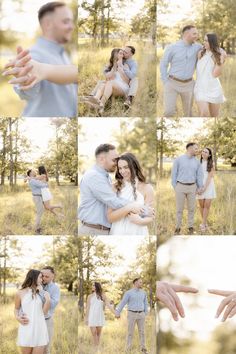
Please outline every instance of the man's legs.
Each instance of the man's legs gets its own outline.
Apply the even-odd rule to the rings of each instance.
[[[127,351],[131,349],[133,337],[135,327],[136,317],[136,313],[134,313],[130,311],[128,311],[128,315],[127,319],[128,323],[128,328],[127,341],[127,345],[126,347]]]
[[[192,81],[189,83],[184,84],[184,85],[183,89],[181,83],[180,85],[180,89],[179,93],[181,97],[183,107],[183,111],[184,117],[191,117],[192,115],[193,94],[194,85],[194,81]]]
[[[184,208],[185,196],[186,198],[185,186],[179,183],[178,182],[175,188],[176,204],[176,229],[180,229],[181,228],[183,212]]]
[[[171,117],[175,116],[176,112],[176,107],[177,97],[178,93],[175,87],[175,84],[169,79],[164,85],[164,116],[167,117]]]
[[[40,229],[40,225],[42,216],[44,211],[44,208],[42,198],[41,196],[33,196],[33,200],[36,208],[36,212],[35,229],[36,231]]]
[[[194,217],[196,201],[196,185],[194,184],[195,185],[186,186],[187,188],[187,196],[186,194],[187,200],[188,218],[188,228],[193,228],[194,224]]]
[[[137,93],[138,87],[138,79],[139,78],[135,77],[130,81],[129,86],[130,86],[129,91],[127,97],[127,98],[124,103],[124,104],[126,108],[130,108],[133,102],[133,100]]]
[[[45,349],[44,354],[50,354],[50,346],[52,342],[53,334],[53,317],[49,318],[51,319],[46,320],[47,327],[48,331],[49,338],[49,342]]]
[[[144,312],[139,314],[138,315],[137,323],[139,335],[141,345],[141,349],[146,349],[145,342],[145,314]]]

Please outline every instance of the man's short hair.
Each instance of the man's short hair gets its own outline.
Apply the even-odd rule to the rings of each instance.
[[[133,46],[125,46],[129,48],[130,48],[133,55],[134,55],[136,50],[135,49]]]
[[[186,145],[186,149],[187,149],[192,146],[197,145],[195,142],[191,142]]]
[[[134,284],[141,278],[139,277],[140,278],[136,278],[133,280],[133,284]]]
[[[187,31],[193,28],[197,28],[193,25],[188,25],[184,26],[182,30],[182,34]]]
[[[45,268],[44,266],[42,270],[50,270],[54,275],[55,273],[54,268],[50,266],[45,266]]]
[[[109,152],[111,150],[115,150],[115,146],[111,144],[102,144],[98,146],[95,151],[95,157],[96,157],[102,153],[107,152]]]
[[[40,8],[38,12],[38,17],[39,23],[43,17],[47,14],[49,13],[53,13],[57,7],[62,7],[66,6],[66,4],[62,2],[60,2],[54,1],[56,2],[51,2],[47,3]]]
[[[29,178],[31,171],[32,173],[32,169],[31,169],[27,171],[27,175]]]

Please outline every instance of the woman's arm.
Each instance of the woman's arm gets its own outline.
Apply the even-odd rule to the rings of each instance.
[[[14,313],[16,320],[20,322],[19,309],[20,311],[21,303],[21,299],[19,291],[18,291],[15,296],[15,304]]]
[[[115,312],[114,306],[111,305],[110,301],[107,297],[106,295],[103,295],[104,302],[107,308],[115,315],[116,315],[116,310]]]
[[[227,56],[226,52],[222,49],[221,48],[221,52],[220,65],[216,63],[215,64],[213,71],[213,73],[212,73],[214,77],[219,77],[222,73],[223,69],[223,65],[225,61]]]
[[[146,226],[153,222],[154,215],[153,217],[149,216],[142,217],[136,214],[131,213],[128,217],[131,222],[138,225]],[[153,207],[154,203],[154,192],[152,187],[150,184],[146,184],[144,190],[144,197],[145,205],[150,206],[148,207]]]
[[[130,212],[137,214],[142,212],[143,207],[136,202],[132,202],[121,208],[117,209],[108,208],[107,215],[108,221],[111,223],[118,221],[123,218],[127,216]]]
[[[89,295],[87,299],[86,309],[85,318],[85,324],[88,325],[88,321],[90,306],[90,301],[91,295]]]
[[[128,65],[126,64],[124,65],[118,65],[118,71],[120,74],[122,79],[128,84],[130,80],[129,79],[126,75],[124,71],[124,67],[127,67],[128,69]]]
[[[46,291],[44,291],[45,303],[43,305],[43,313],[46,315],[48,312],[50,308],[50,294]]]

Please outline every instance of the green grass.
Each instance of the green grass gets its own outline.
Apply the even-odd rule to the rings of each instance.
[[[227,100],[221,107],[220,116],[223,117],[230,117],[230,116],[234,117],[236,114],[236,106],[235,95],[234,93],[236,89],[236,56],[229,56],[226,61],[224,66],[223,73],[220,77],[220,80],[223,88],[224,94]],[[159,63],[161,58],[163,54],[163,50],[158,48],[157,55],[157,59],[158,63],[157,68],[157,93],[158,97],[157,102],[157,116],[163,116],[163,87],[162,82],[160,78],[160,74]],[[177,116],[183,116],[182,106],[180,96],[177,102]],[[193,116],[198,117],[198,113],[196,104],[194,102],[193,109]]]
[[[0,201],[0,224],[1,228],[0,233],[4,235],[29,235],[34,234],[35,210],[31,192],[27,185],[23,186],[18,186],[11,188],[8,186],[0,187],[1,198]],[[56,204],[62,204],[62,212],[65,216],[65,218],[61,219],[59,223],[53,214],[45,210],[42,219],[42,233],[45,235],[64,235],[77,233],[77,187],[68,185],[58,187],[54,184],[50,184],[50,189],[54,199],[51,201],[51,205]]]
[[[106,316],[106,324],[103,329],[101,340],[100,353],[101,354],[125,353],[126,340],[127,330],[127,324],[126,313],[123,313],[121,319],[118,320],[114,319],[114,316],[107,313]],[[92,354],[92,338],[89,327],[84,324],[83,320],[79,319],[79,354]],[[155,331],[155,314],[153,313],[148,315],[146,319],[145,332],[146,330],[146,345],[148,350],[150,354],[156,354]],[[131,354],[140,354],[138,331],[136,326],[134,337],[132,350]]]
[[[209,216],[209,227],[208,234],[213,235],[235,235],[236,233],[235,203],[236,193],[236,174],[231,173],[217,172],[214,177],[215,181],[217,197],[212,203]],[[174,233],[176,216],[175,215],[176,211],[175,202],[175,196],[173,188],[172,189],[170,178],[169,177],[158,180],[157,187],[158,192],[157,195],[157,208],[158,234],[169,237]],[[200,212],[197,206],[195,214],[195,231],[200,233],[199,228],[201,221]],[[183,234],[187,232],[187,221],[186,217],[187,213],[185,209],[184,213],[183,224],[181,231]]]
[[[131,43],[135,46],[136,50],[134,58],[138,63],[138,71],[139,87],[137,95],[131,109],[127,111],[123,107],[124,98],[116,98],[112,100],[112,106],[107,107],[103,115],[109,117],[137,116],[141,117],[156,116],[156,59],[154,47],[151,43],[141,41],[138,43]],[[110,43],[109,47],[103,48],[95,46],[91,40],[86,41],[82,40],[79,43],[79,95],[81,96],[88,95],[96,84],[97,80],[104,80],[103,69],[109,60],[112,48],[117,47],[122,47],[127,43],[120,41]],[[96,112],[83,103],[79,103],[79,116],[92,117],[98,116]]]
[[[77,337],[78,337],[77,328],[78,319],[77,310],[77,299],[75,296],[67,295],[62,295],[61,300],[55,311],[54,320],[54,333],[51,354],[77,354],[78,350]],[[16,344],[18,323],[14,317],[14,302],[13,297],[9,297],[7,303],[3,305],[1,303],[0,312],[0,354],[13,354],[20,353],[20,351]]]

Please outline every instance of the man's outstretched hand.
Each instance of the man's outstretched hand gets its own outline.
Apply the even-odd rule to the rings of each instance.
[[[158,281],[157,284],[156,295],[158,300],[160,300],[170,311],[174,320],[178,322],[179,316],[180,315],[183,319],[185,316],[185,314],[183,306],[179,298],[176,293],[178,292],[187,293],[191,293],[195,294],[199,291],[195,288],[192,288],[192,287],[174,284],[166,283],[168,282]]]
[[[223,312],[224,310],[224,313],[222,317],[222,322],[226,321],[227,318],[232,318],[236,313],[236,291],[228,291],[212,289],[210,289],[207,291],[211,294],[222,296],[225,298],[221,301],[221,302],[217,310],[215,317],[218,318]]]

